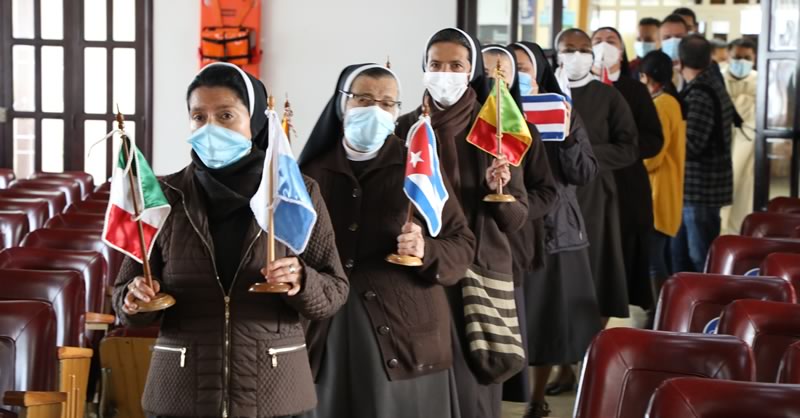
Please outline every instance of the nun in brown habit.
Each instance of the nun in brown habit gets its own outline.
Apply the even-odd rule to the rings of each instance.
[[[466,137],[482,106],[477,99],[479,93],[485,95],[488,88],[484,74],[479,42],[459,29],[449,28],[436,32],[426,44],[423,62],[425,91],[424,96],[430,99],[432,124],[440,145],[440,157],[443,170],[453,185],[454,195],[461,205],[470,227],[476,238],[476,248],[471,268],[500,280],[511,281],[513,273],[511,251],[507,235],[520,229],[528,219],[528,202],[522,173],[519,169],[497,160],[466,141]],[[458,390],[458,399],[462,418],[499,418],[501,413],[502,385],[488,382],[474,364],[469,362],[469,347],[461,285],[447,288],[453,322],[453,369]],[[484,203],[483,198],[486,194],[494,192],[498,179],[506,183],[503,190],[517,198],[513,203]],[[422,113],[422,108],[417,109],[399,118],[396,133],[403,138]]]
[[[452,370],[451,315],[445,287],[457,284],[472,261],[475,239],[451,188],[443,209],[441,226],[431,235],[424,219],[416,213],[412,222],[407,221],[409,202],[403,190],[407,155],[405,140],[394,135],[395,121],[400,112],[399,81],[391,70],[374,63],[348,66],[341,74],[332,98],[319,119],[299,160],[303,173],[319,182],[321,195],[329,204],[329,212],[336,236],[336,241],[351,287],[348,301],[331,320],[312,323],[307,334],[319,402],[316,410],[302,416],[308,418],[398,418],[415,417],[460,418],[456,387]],[[400,266],[386,262],[385,257],[392,253],[420,257],[421,267]]]

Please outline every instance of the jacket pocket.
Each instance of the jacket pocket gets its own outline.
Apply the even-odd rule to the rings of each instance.
[[[308,354],[305,343],[301,339],[292,343],[276,341],[258,341],[257,365],[258,369],[257,404],[258,416],[272,416],[295,415],[316,407],[316,394],[308,359]]]
[[[190,344],[159,340],[153,347],[149,371],[143,395],[142,404],[145,411],[157,415],[178,416],[195,415],[196,393],[196,374],[195,353]]]

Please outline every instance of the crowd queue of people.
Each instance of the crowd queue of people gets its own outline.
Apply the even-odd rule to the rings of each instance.
[[[153,359],[143,398],[144,410],[153,417],[192,416],[373,418],[377,417],[500,418],[501,400],[528,402],[528,417],[548,417],[546,396],[574,390],[576,378],[570,366],[580,362],[592,338],[614,317],[628,317],[630,304],[652,313],[661,284],[674,271],[701,271],[710,242],[722,231],[737,227],[751,206],[756,46],[744,38],[719,49],[696,32],[698,23],[688,8],[662,19],[642,18],[634,47],[637,56],[630,61],[620,32],[607,26],[590,33],[571,28],[558,35],[552,61],[535,42],[483,46],[463,30],[448,27],[433,34],[423,49],[424,92],[403,93],[431,105],[403,111],[399,99],[402,84],[393,70],[377,64],[354,64],[343,69],[298,161],[318,217],[306,251],[296,256],[278,242],[278,260],[264,267],[265,238],[255,221],[248,202],[258,188],[267,144],[266,89],[259,80],[227,64],[206,66],[189,85],[186,98],[191,127],[192,163],[161,181],[173,210],[152,251],[153,288],[146,286],[140,265],[127,259],[117,279],[114,300],[124,322],[132,326],[160,323],[159,345],[184,349],[180,360],[164,355]],[[498,76],[502,76],[521,111],[524,97],[552,92],[567,97],[569,113],[564,141],[542,141],[534,124],[528,124],[534,140],[519,167],[482,151],[465,140]],[[406,167],[405,135],[423,113],[429,113],[449,198],[443,208],[441,232],[431,237],[418,214],[410,220],[403,185]],[[179,302],[163,312],[140,312],[138,305],[163,289]],[[249,286],[264,279],[292,286],[283,296],[248,293]],[[419,268],[390,264],[383,259],[392,252],[423,259]],[[487,288],[477,294],[471,287],[492,281],[513,283],[513,294]],[[499,188],[516,199],[509,203],[484,202],[483,197]],[[496,337],[487,342],[473,337],[480,320]],[[497,321],[497,313],[514,312],[514,321]],[[512,355],[519,346],[524,348],[522,359]]]

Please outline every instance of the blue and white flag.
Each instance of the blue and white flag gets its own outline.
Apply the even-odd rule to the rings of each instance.
[[[301,173],[278,115],[274,110],[267,110],[269,147],[266,152],[262,177],[258,190],[250,202],[250,206],[260,227],[269,233],[269,210],[273,210],[275,238],[298,255],[305,250],[317,219],[317,214],[307,190]],[[274,177],[273,190],[269,190],[269,175]]]
[[[406,177],[404,183],[404,192],[425,220],[427,224],[430,235],[435,237],[439,234],[442,224],[442,212],[449,195],[446,189],[440,167],[437,149],[437,142],[430,121],[430,117],[422,116],[418,122],[410,129],[407,140],[408,149],[406,171]]]

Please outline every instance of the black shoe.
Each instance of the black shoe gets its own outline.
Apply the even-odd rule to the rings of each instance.
[[[574,375],[573,374],[568,382],[558,382],[558,381],[548,384],[545,389],[545,394],[548,396],[557,396],[563,393],[573,392],[576,388],[576,384]]]
[[[532,418],[549,417],[550,412],[549,405],[546,401],[539,402],[531,401],[528,406],[527,410],[523,418]]]

